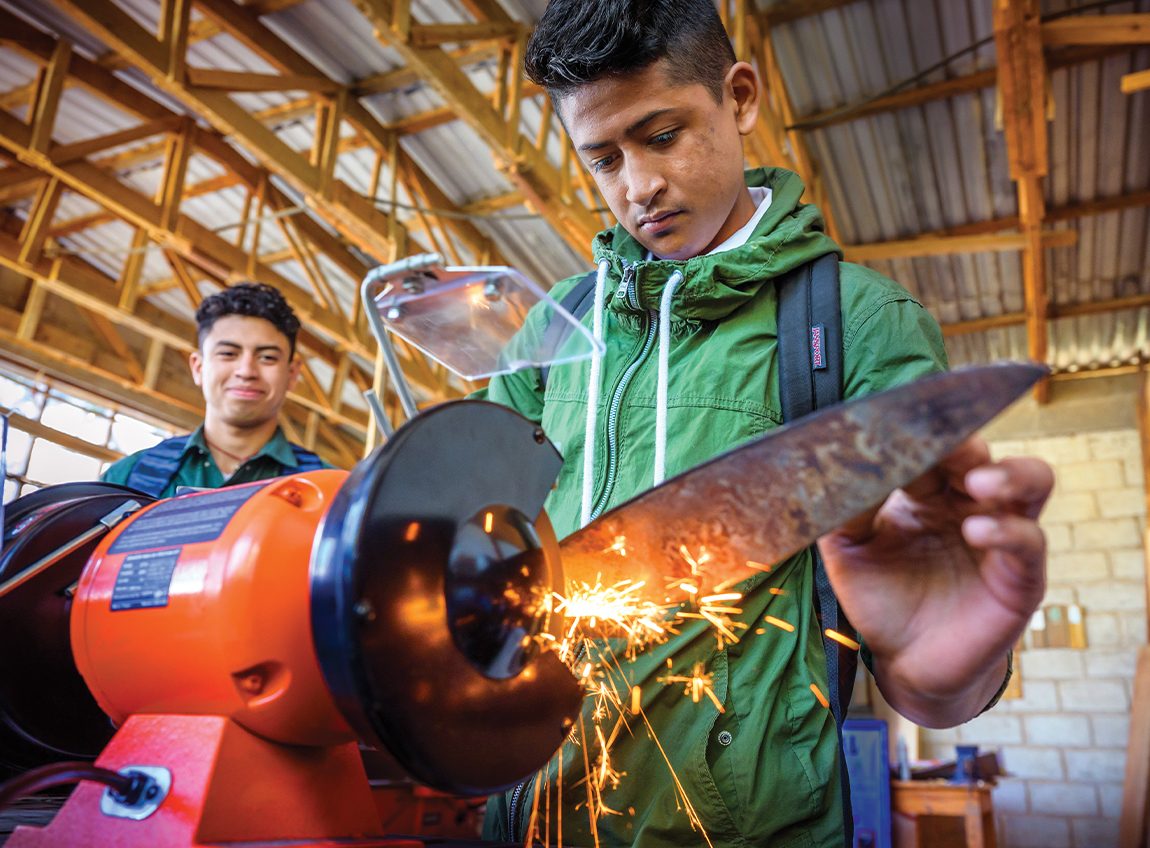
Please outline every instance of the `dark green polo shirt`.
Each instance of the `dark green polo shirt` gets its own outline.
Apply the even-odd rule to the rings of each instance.
[[[176,475],[159,497],[172,497],[180,486],[212,489],[273,478],[294,472],[298,464],[290,443],[279,427],[259,452],[242,464],[231,476],[226,478],[218,467],[205,442],[202,424],[188,438]],[[125,484],[138,461],[147,449],[125,457],[109,467],[100,478],[105,482]],[[334,467],[325,462],[323,467]]]

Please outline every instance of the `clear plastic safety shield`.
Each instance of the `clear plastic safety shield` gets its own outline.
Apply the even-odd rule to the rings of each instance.
[[[501,266],[445,267],[435,265],[419,268],[399,264],[378,268],[365,280],[364,301],[377,334],[384,329],[404,339],[464,379],[477,380],[522,369],[556,365],[590,358],[597,344],[591,333],[534,282],[512,267]]]

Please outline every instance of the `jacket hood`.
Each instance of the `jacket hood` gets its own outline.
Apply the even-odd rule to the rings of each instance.
[[[613,276],[621,276],[625,267],[634,267],[635,287],[640,310],[658,309],[664,284],[675,270],[685,277],[673,294],[671,311],[677,320],[710,321],[721,319],[755,296],[761,287],[776,277],[819,256],[832,252],[842,256],[841,249],[825,232],[824,220],[816,206],[799,202],[805,186],[798,175],[784,168],[751,169],[745,173],[747,186],[767,186],[773,191],[771,205],[745,245],[716,254],[699,256],[684,260],[645,260],[647,250],[621,225],[599,233],[592,244],[596,263],[606,258]],[[609,298],[608,307],[617,311],[635,311],[623,297]]]

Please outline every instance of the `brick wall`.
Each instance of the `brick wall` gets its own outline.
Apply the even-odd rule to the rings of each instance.
[[[1043,516],[1049,549],[1047,603],[1078,603],[1084,607],[1088,646],[1085,650],[1031,647],[1028,633],[1025,650],[1017,657],[1021,673],[1023,698],[1001,704],[994,710],[954,730],[922,730],[921,751],[924,757],[953,757],[956,742],[998,750],[1001,763],[1012,776],[1001,781],[994,794],[1000,847],[1007,848],[1105,848],[1116,845],[1135,658],[1138,648],[1147,641],[1145,567],[1142,539],[1145,515],[1141,458],[1137,431],[1133,428],[992,442],[996,457],[1026,453],[1044,458],[1056,468],[1056,490]]]

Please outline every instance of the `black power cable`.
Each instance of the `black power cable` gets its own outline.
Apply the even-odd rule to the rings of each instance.
[[[129,805],[136,804],[149,780],[142,772],[123,774],[80,761],[70,761],[50,764],[34,769],[0,784],[0,811],[20,798],[59,786],[87,780],[105,784],[112,789],[117,801]]]

